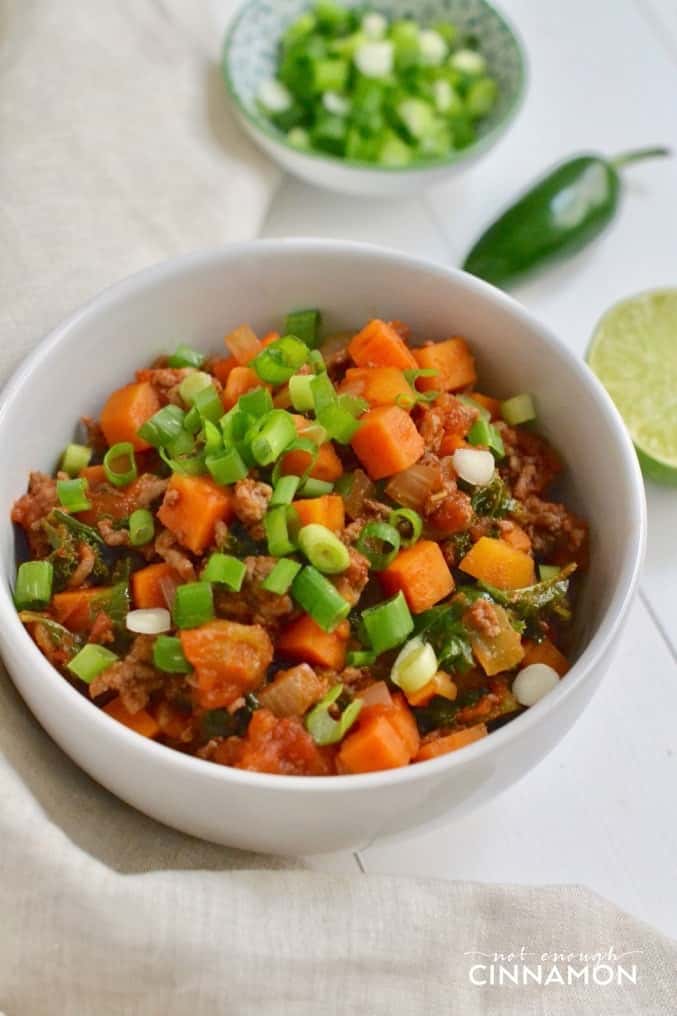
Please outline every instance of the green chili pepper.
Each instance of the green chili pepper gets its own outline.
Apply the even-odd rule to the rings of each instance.
[[[619,170],[628,164],[642,159],[670,155],[669,149],[653,148],[634,152],[609,160],[597,155],[578,156],[558,166],[542,179],[485,231],[468,255],[463,266],[465,270],[498,286],[508,285],[543,265],[578,252],[601,233],[613,219],[618,209],[622,186]]]

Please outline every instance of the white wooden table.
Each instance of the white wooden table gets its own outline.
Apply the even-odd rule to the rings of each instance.
[[[503,0],[503,6],[521,31],[531,60],[530,95],[515,127],[491,155],[474,170],[416,200],[393,203],[342,198],[287,179],[276,197],[264,229],[264,236],[317,235],[374,242],[456,265],[477,234],[508,200],[552,162],[584,149],[613,154],[645,145],[670,143],[676,159],[639,165],[628,172],[626,199],[619,219],[600,242],[576,260],[515,291],[515,295],[582,355],[598,318],[609,305],[628,294],[677,282],[677,0]],[[514,883],[583,883],[677,938],[677,611],[677,490],[649,487],[649,551],[639,598],[630,614],[616,666],[574,730],[540,766],[502,796],[469,817],[393,844],[375,844],[359,854],[308,859],[308,866],[320,870],[436,876],[442,878]]]

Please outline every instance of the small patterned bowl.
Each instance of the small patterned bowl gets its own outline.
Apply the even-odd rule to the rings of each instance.
[[[383,167],[292,147],[284,136],[261,113],[256,100],[260,84],[275,75],[278,41],[287,27],[312,5],[308,0],[247,0],[233,20],[225,40],[223,60],[224,77],[237,114],[245,129],[260,146],[289,172],[316,185],[355,195],[385,197],[412,194],[470,165],[486,153],[507,130],[520,108],[526,85],[526,61],[522,45],[512,26],[485,0],[376,0],[371,6],[391,19],[410,17],[424,24],[448,19],[462,31],[477,38],[480,50],[499,86],[499,101],[491,113],[479,126],[478,138],[472,145],[441,160],[420,162],[408,167]],[[364,0],[344,0],[345,6],[364,6]]]

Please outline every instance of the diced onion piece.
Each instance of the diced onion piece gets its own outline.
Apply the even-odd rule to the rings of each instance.
[[[433,647],[417,637],[410,640],[403,648],[396,659],[391,672],[391,680],[406,693],[412,694],[418,691],[431,681],[438,669],[438,662]]]
[[[399,505],[421,511],[429,495],[442,487],[442,477],[439,467],[421,464],[417,464],[397,474],[388,484],[385,492],[388,497]]]
[[[491,452],[483,450],[465,449],[457,449],[454,453],[452,459],[455,471],[460,478],[473,485],[484,486],[490,483],[493,477],[495,468],[495,461]]]
[[[130,611],[126,618],[126,626],[128,630],[137,634],[156,635],[165,633],[171,629],[171,617],[169,611],[164,608],[148,608]]]
[[[364,76],[372,78],[381,78],[386,77],[392,72],[394,65],[394,45],[388,41],[373,41],[362,44],[357,50],[353,59],[358,69]]]
[[[358,693],[358,696],[366,707],[379,705],[388,707],[393,705],[392,697],[388,688],[384,681],[378,681]]]
[[[519,672],[512,685],[512,691],[515,697],[520,704],[527,707],[533,706],[558,685],[559,676],[552,666],[542,663],[534,663],[524,668]]]
[[[276,114],[283,113],[290,109],[293,103],[292,95],[283,83],[275,79],[268,79],[261,84],[258,94],[258,99],[262,106],[271,113]]]
[[[421,56],[424,63],[430,66],[439,66],[447,56],[448,48],[444,38],[436,31],[432,29],[425,29],[420,32],[419,40]]]
[[[330,114],[341,117],[345,117],[349,114],[351,106],[350,101],[344,96],[332,91],[324,92],[323,99],[323,106]]]
[[[464,74],[471,76],[478,76],[484,73],[486,69],[486,62],[483,56],[474,50],[466,49],[457,51],[451,58],[451,66],[456,70]]]
[[[370,41],[377,41],[383,39],[387,32],[388,26],[387,19],[381,14],[374,12],[364,16],[361,27],[364,34]]]
[[[158,583],[159,587],[168,609],[172,612],[176,596],[176,591],[179,583],[170,575],[161,577]]]

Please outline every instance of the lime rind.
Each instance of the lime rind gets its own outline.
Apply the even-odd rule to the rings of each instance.
[[[677,483],[677,289],[665,289],[641,294],[623,301],[610,309],[603,317],[596,328],[587,356],[588,363],[607,390],[625,421],[637,450],[644,474],[660,483]]]

